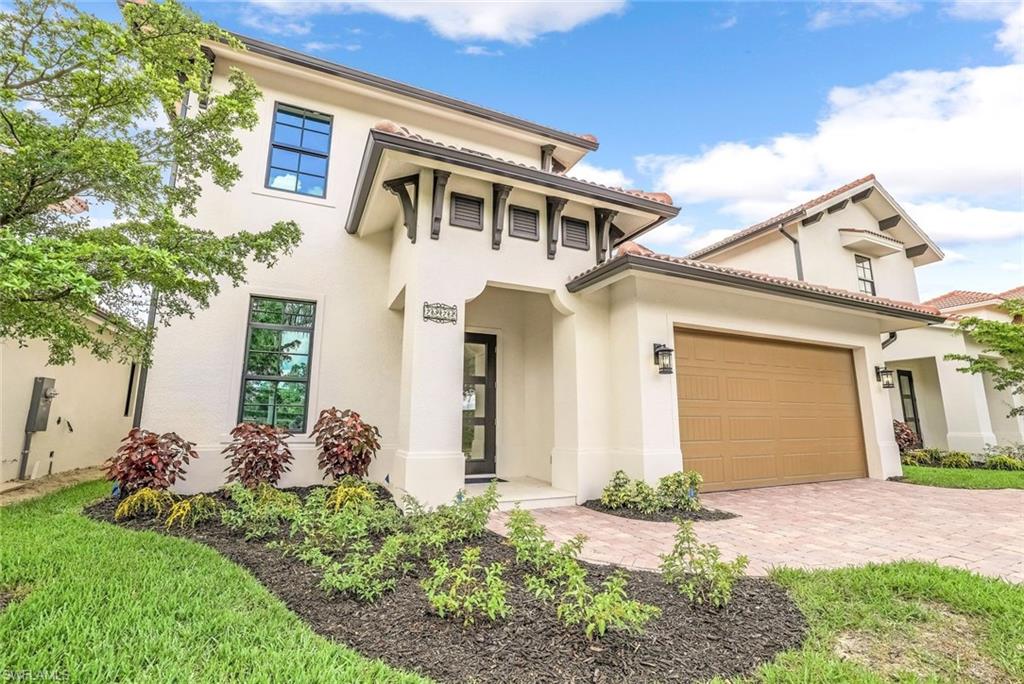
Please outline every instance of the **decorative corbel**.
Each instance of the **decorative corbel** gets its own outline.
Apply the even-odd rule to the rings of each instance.
[[[551,197],[546,197],[547,231],[547,259],[554,259],[556,254],[557,244],[562,212],[567,202],[565,198]]]
[[[851,197],[851,201],[855,204],[859,203],[868,199],[872,195],[874,188],[870,187],[857,193]]]
[[[611,245],[611,224],[619,212],[604,208],[595,208],[595,217],[597,252],[597,264],[604,263],[610,255]]]
[[[408,237],[412,243],[416,243],[417,208],[418,198],[419,174],[388,180],[383,183],[383,187],[399,199],[403,214],[403,223],[406,228]],[[413,190],[410,196],[409,185],[413,185]]]
[[[446,184],[450,176],[450,172],[437,169],[433,169],[433,178],[432,210],[431,219],[431,239],[438,240],[440,234],[442,214]]]
[[[883,219],[878,222],[879,230],[884,231],[891,229],[898,225],[901,220],[901,216],[897,214]]]
[[[492,248],[496,250],[500,249],[505,218],[505,212],[507,201],[513,186],[496,183],[492,185],[492,194],[493,198],[492,209]]]

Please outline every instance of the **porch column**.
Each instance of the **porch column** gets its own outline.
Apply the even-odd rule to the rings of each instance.
[[[982,452],[986,444],[996,444],[997,440],[994,434],[985,389],[983,376],[958,372],[957,368],[962,366],[962,362],[948,361],[936,356],[936,363],[947,427],[947,444],[950,451]]]
[[[434,506],[450,501],[464,485],[465,461],[461,448],[461,409],[465,305],[463,297],[457,295],[443,278],[431,278],[408,284],[405,293],[399,422],[399,442],[395,457],[393,484],[425,505]]]

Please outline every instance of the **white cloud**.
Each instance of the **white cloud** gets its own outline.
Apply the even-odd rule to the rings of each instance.
[[[724,20],[718,24],[717,28],[721,30],[726,30],[735,27],[738,23],[738,17],[734,15]]]
[[[1003,26],[996,32],[996,42],[998,49],[1010,55],[1016,62],[1024,62],[1024,0],[1019,0],[1008,2],[969,0],[956,0],[948,8],[949,15],[960,19],[982,21],[1001,21]]]
[[[672,251],[690,240],[694,231],[694,226],[673,221],[659,226],[642,236],[641,240],[643,244],[656,251]]]
[[[469,45],[462,48],[459,52],[462,54],[473,56],[498,57],[504,54],[501,50],[497,50],[477,45]]]
[[[307,52],[315,53],[318,52],[327,52],[339,49],[352,52],[360,50],[363,47],[357,43],[342,43],[332,42],[310,41],[303,44],[303,49]]]
[[[998,240],[1016,238],[1024,240],[1024,211],[1001,210],[977,206],[971,206],[962,201],[949,199],[942,202],[932,202],[918,203],[904,202],[903,206],[919,225],[934,239],[941,242],[953,243]]]
[[[269,18],[254,12],[247,12],[241,16],[240,22],[245,26],[268,35],[308,35],[312,29],[312,24],[308,21],[297,21],[283,20],[279,17]]]
[[[629,177],[620,169],[612,169],[595,166],[586,162],[579,162],[568,171],[567,175],[580,179],[598,183],[609,187],[618,188],[625,188],[632,185],[634,181]]]
[[[1022,270],[1022,264],[1019,262],[1004,261],[999,265],[1000,270],[1014,272]]]
[[[848,0],[844,2],[830,2],[822,4],[811,16],[808,26],[813,30],[819,30],[853,23],[866,20],[890,20],[902,18],[921,9],[921,4],[917,2],[894,0]]]
[[[251,0],[254,4],[280,14],[287,15],[301,12],[304,18],[316,13],[367,12],[378,13],[400,21],[422,21],[442,37],[457,41],[488,40],[519,44],[528,44],[540,35],[552,32],[568,32],[580,25],[605,15],[620,12],[625,6],[625,0],[600,0],[561,2],[487,0],[472,2],[430,2],[371,0],[359,2],[335,2],[328,0],[292,3],[281,0]]]

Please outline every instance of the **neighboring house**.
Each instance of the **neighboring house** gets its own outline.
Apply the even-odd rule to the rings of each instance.
[[[131,427],[137,383],[137,366],[97,359],[86,350],[77,350],[75,363],[62,366],[48,366],[48,346],[43,342],[29,341],[23,346],[12,340],[0,340],[0,482],[19,479],[26,434],[26,423],[37,377],[54,380],[52,389],[57,393],[50,403],[48,419],[44,431],[33,432],[24,468],[24,478],[31,479],[56,472],[103,464],[114,452]],[[98,326],[101,322],[98,317],[94,322]]]
[[[791,220],[775,220],[803,244],[826,237],[870,255],[897,250],[907,265],[877,264],[878,295],[858,287],[850,251],[850,277],[837,279],[836,267],[803,258],[804,282],[788,237],[776,254],[784,276],[752,273],[724,264],[659,256],[627,243],[678,214],[667,195],[611,188],[572,178],[572,167],[598,144],[594,137],[571,134],[251,39],[243,39],[250,49],[243,54],[215,44],[214,86],[222,87],[232,66],[250,73],[264,93],[255,130],[240,133],[242,178],[230,192],[208,185],[198,207],[197,224],[222,233],[292,218],[304,228],[304,242],[272,270],[254,266],[244,287],[225,289],[207,309],[160,331],[147,389],[142,426],[158,431],[175,430],[199,445],[182,490],[209,489],[223,483],[227,434],[239,420],[271,422],[292,429],[295,462],[283,485],[319,482],[310,430],[319,410],[333,405],[356,410],[381,429],[383,448],[370,475],[431,505],[451,499],[470,476],[498,475],[535,505],[580,501],[597,496],[617,468],[650,481],[684,467],[701,470],[710,490],[869,476],[881,479],[901,473],[888,394],[874,374],[884,361],[880,335],[943,321],[937,309],[917,304],[912,265],[940,259],[941,254],[875,183],[835,194],[821,215],[793,233]],[[863,234],[828,229],[838,220],[870,217],[887,225]],[[813,205],[797,221],[816,218]]]
[[[1013,408],[1021,405],[1021,397],[995,389],[990,376],[965,374],[957,370],[965,365],[961,362],[944,360],[947,354],[981,355],[982,349],[956,326],[957,320],[969,316],[1011,322],[1011,316],[999,307],[1008,299],[1024,298],[1024,286],[999,294],[956,290],[924,302],[950,317],[945,324],[899,334],[886,348],[885,355],[888,367],[897,371],[898,386],[892,397],[894,416],[908,423],[926,447],[981,452],[986,445],[1004,445],[1024,442],[1024,417],[1008,415]]]

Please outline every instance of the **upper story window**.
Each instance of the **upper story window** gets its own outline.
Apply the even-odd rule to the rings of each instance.
[[[316,306],[314,302],[260,297],[253,297],[250,302],[245,360],[239,416],[239,421],[273,425],[297,432],[305,432],[308,404],[310,363]]]
[[[855,261],[858,283],[858,289],[863,293],[875,296],[876,292],[871,260],[867,257],[859,255],[855,255]]]
[[[266,187],[317,197],[325,197],[331,127],[331,120],[329,116],[277,103],[275,110],[266,183]]]

